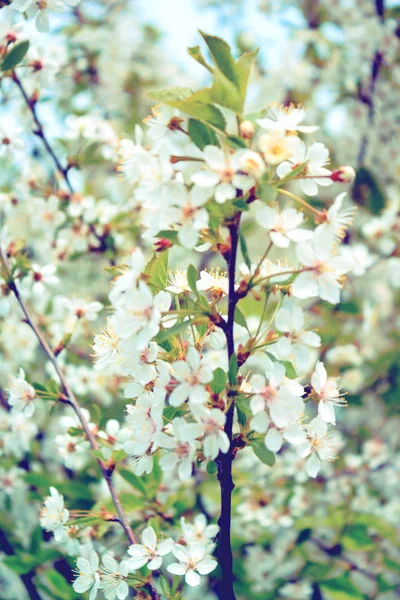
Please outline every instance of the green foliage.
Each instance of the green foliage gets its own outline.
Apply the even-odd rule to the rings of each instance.
[[[250,443],[254,453],[260,461],[267,465],[271,467],[275,464],[276,459],[274,453],[267,449],[264,443],[258,440],[255,440]]]
[[[379,183],[371,171],[362,166],[356,173],[356,178],[354,183],[353,196],[357,203],[367,209],[373,214],[378,215],[384,208],[386,203],[384,194]]]
[[[214,127],[219,130],[224,131],[226,125],[225,120],[220,110],[215,106],[209,102],[202,100],[188,88],[169,88],[164,90],[154,91],[149,93],[150,97],[158,101],[178,109],[199,120]]]
[[[229,383],[234,386],[237,385],[238,368],[238,364],[236,355],[234,353],[230,358],[229,364],[228,377]]]
[[[213,371],[213,379],[210,384],[210,386],[213,392],[217,394],[221,394],[225,388],[226,386],[227,381],[227,377],[225,371],[221,368],[219,367]]]
[[[320,588],[324,596],[328,600],[361,600],[365,598],[358,588],[351,581],[348,576],[345,575],[341,577],[327,580],[320,583]]]
[[[192,140],[200,150],[203,150],[205,146],[210,145],[216,146],[220,146],[220,144],[217,135],[211,127],[199,120],[191,118],[188,125],[188,132]]]
[[[27,40],[26,40],[15,43],[12,47],[7,53],[0,66],[1,71],[7,71],[15,68],[23,59],[27,53],[29,48],[30,42]]]
[[[187,275],[188,284],[193,293],[197,296],[198,294],[197,288],[196,284],[198,279],[198,272],[197,268],[192,265],[188,266]]]
[[[154,253],[153,256],[148,263],[145,268],[145,273],[149,279],[149,285],[157,290],[164,290],[167,285],[168,275],[168,250],[160,253]]]

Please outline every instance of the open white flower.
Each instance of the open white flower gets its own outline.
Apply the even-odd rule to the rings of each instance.
[[[285,248],[289,247],[291,241],[296,243],[300,242],[304,242],[308,240],[312,237],[312,231],[300,228],[304,221],[304,214],[292,208],[287,208],[280,212],[277,209],[270,206],[263,206],[256,211],[256,219],[260,226],[268,230],[270,238],[274,245],[280,248]]]
[[[230,442],[228,437],[224,430],[224,426],[226,421],[226,416],[224,412],[215,408],[209,410],[201,406],[200,412],[197,410],[195,415],[202,428],[203,439],[202,440],[204,456],[214,460],[220,451],[223,453],[228,453],[230,446]]]
[[[186,547],[176,544],[173,550],[174,555],[180,562],[170,564],[167,568],[167,570],[174,575],[184,575],[186,583],[190,586],[194,587],[199,585],[201,581],[200,575],[206,575],[213,571],[217,565],[217,561],[206,557],[206,551],[204,547],[198,544],[193,544],[192,546]]]
[[[328,427],[327,423],[317,416],[307,425],[307,441],[298,445],[296,449],[299,455],[303,457],[309,457],[306,463],[306,470],[308,475],[313,478],[317,476],[320,469],[321,461],[326,461],[330,462],[336,459],[336,452],[338,444],[334,433],[328,433]]]
[[[236,189],[246,192],[254,185],[254,180],[251,176],[238,173],[241,169],[241,154],[244,154],[240,150],[234,153],[230,154],[215,146],[206,146],[203,151],[203,157],[205,161],[205,168],[193,174],[191,180],[199,187],[213,190],[216,202],[221,204],[236,197]]]
[[[26,12],[29,18],[35,18],[36,29],[40,32],[49,32],[49,13],[53,12],[56,13],[62,13],[64,10],[64,3],[60,0],[13,0],[13,7],[22,12]]]
[[[23,411],[27,417],[31,417],[33,414],[35,409],[34,400],[36,397],[36,391],[25,379],[25,374],[22,368],[18,372],[18,377],[13,377],[8,391],[9,395],[8,402],[15,409],[19,411]]]
[[[304,193],[310,196],[315,196],[318,192],[318,185],[325,186],[332,185],[331,171],[325,168],[329,158],[329,150],[321,143],[314,143],[308,149],[299,137],[293,136],[288,140],[288,147],[290,151],[290,158],[280,163],[277,169],[277,175],[282,179],[290,175],[293,169],[302,164],[305,163],[304,169],[299,178],[301,188]]]
[[[194,248],[199,240],[199,235],[201,230],[207,227],[209,218],[208,212],[203,206],[210,197],[210,192],[207,188],[203,188],[195,186],[189,191],[183,186],[178,186],[172,201],[173,205],[170,210],[169,215],[172,223],[179,223],[180,227],[178,231],[178,240],[184,248]]]
[[[353,206],[342,208],[344,200],[347,194],[346,192],[345,192],[338,195],[333,203],[326,212],[326,220],[316,229],[322,229],[324,230],[329,228],[333,230],[335,237],[338,241],[342,240],[348,228],[349,228],[353,221],[354,214],[356,210],[356,206]]]
[[[217,267],[216,269],[209,270],[202,270],[200,273],[200,279],[197,283],[196,286],[199,291],[211,292],[213,298],[218,299],[228,295],[229,289],[229,280],[226,272]]]
[[[75,298],[71,299],[65,298],[64,303],[65,307],[74,315],[79,319],[84,318],[88,321],[95,321],[98,317],[98,313],[105,307],[102,303],[95,301],[88,301],[81,299],[77,299]]]
[[[157,435],[161,430],[163,425],[162,416],[163,405],[152,403],[150,399],[141,399],[134,405],[129,405],[127,408],[128,412],[126,433],[128,437],[123,446],[126,453],[134,457],[134,470],[136,475],[140,476],[144,473],[150,473],[153,468],[153,454],[157,447],[154,443]]]
[[[109,319],[107,329],[100,334],[95,336],[92,348],[93,348],[93,356],[95,359],[94,370],[103,370],[116,361],[119,355],[118,348],[120,340],[119,336],[117,336],[114,330],[114,323],[113,318]]]
[[[275,323],[277,330],[284,333],[271,347],[271,351],[278,359],[283,360],[291,359],[301,372],[305,370],[309,364],[313,349],[319,348],[321,344],[320,336],[314,332],[305,330],[304,327],[304,312],[298,305],[292,302],[284,302],[284,304],[277,313],[275,319]]]
[[[216,524],[208,524],[204,514],[200,513],[194,519],[193,523],[188,523],[183,516],[181,519],[181,527],[184,540],[189,546],[196,543],[208,548],[212,545],[219,531],[219,526]]]
[[[211,367],[204,363],[200,356],[199,352],[192,346],[187,350],[186,360],[181,360],[176,362],[172,365],[174,376],[179,383],[170,395],[169,402],[172,406],[179,406],[188,399],[192,404],[203,404],[207,401],[208,394],[204,386],[211,381],[213,377],[213,373]]]
[[[263,129],[282,132],[290,132],[299,131],[303,133],[311,133],[316,131],[320,128],[317,126],[312,126],[300,125],[306,115],[306,111],[299,106],[296,107],[293,103],[288,106],[278,105],[272,105],[269,109],[265,118],[259,119],[256,121]]]
[[[276,427],[282,428],[298,420],[304,410],[304,403],[302,397],[304,393],[304,388],[298,382],[289,379],[285,377],[285,367],[280,363],[274,363],[272,367],[266,372],[267,380],[264,376],[258,375],[253,375],[250,380],[251,387],[254,394],[251,399],[250,405],[253,415],[250,425],[257,432],[264,433],[267,429],[271,420]]]
[[[24,142],[20,136],[22,129],[14,126],[10,123],[9,119],[4,119],[4,118],[0,120],[0,156],[5,156],[10,160],[13,158],[14,152],[24,149]]]
[[[183,418],[177,416],[172,422],[172,436],[162,432],[156,434],[154,439],[156,444],[168,451],[160,458],[160,466],[165,471],[169,471],[177,468],[178,475],[179,479],[184,480],[189,479],[192,473],[193,463],[195,459],[198,444],[195,440],[202,434],[202,429],[199,424],[189,423]]]
[[[154,529],[151,527],[146,527],[142,533],[141,538],[142,543],[138,544],[134,544],[129,547],[128,553],[132,558],[128,559],[128,566],[132,569],[138,569],[146,565],[148,569],[153,570],[160,569],[163,561],[163,557],[168,554],[173,550],[174,544],[173,540],[169,538],[158,543]]]
[[[129,594],[129,587],[126,579],[129,573],[128,564],[129,561],[123,561],[118,564],[117,562],[110,554],[106,554],[102,559],[102,566],[100,570],[101,588],[105,596],[106,600],[124,600]]]
[[[343,407],[347,406],[347,401],[343,399],[336,378],[328,378],[325,366],[321,361],[318,361],[311,379],[311,383],[319,398],[318,409],[319,418],[328,423],[336,424],[336,420],[334,406]]]
[[[261,135],[258,141],[259,147],[263,155],[266,162],[273,165],[276,165],[286,160],[290,157],[290,152],[288,142],[290,137],[278,130],[273,130],[268,134]]]
[[[65,524],[69,518],[69,511],[64,506],[64,501],[63,497],[54,487],[50,487],[50,496],[45,499],[43,508],[40,513],[40,525],[44,530],[53,532],[56,541],[62,541],[65,536],[65,531],[66,529]]]
[[[73,588],[76,593],[84,593],[90,589],[89,600],[96,600],[97,592],[100,587],[99,560],[96,552],[92,551],[89,556],[89,559],[80,556],[77,560],[77,570],[78,576],[73,583]]]
[[[316,230],[312,239],[308,242],[297,245],[297,256],[299,260],[306,268],[305,272],[298,274],[292,285],[292,292],[295,297],[302,299],[319,296],[322,300],[326,300],[332,304],[337,304],[340,300],[340,293],[342,286],[341,282],[342,276],[351,270],[352,266],[351,262],[340,256],[334,256],[332,252],[334,240],[332,232],[321,230]]]

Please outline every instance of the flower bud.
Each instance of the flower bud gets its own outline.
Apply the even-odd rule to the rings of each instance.
[[[245,139],[249,139],[253,138],[255,132],[255,128],[253,123],[250,121],[244,121],[240,124],[239,129],[239,133],[241,137]]]
[[[352,167],[348,166],[342,166],[332,173],[331,177],[332,181],[349,184],[353,182],[356,176],[356,172]]]
[[[172,241],[166,238],[160,238],[155,244],[155,251],[157,252],[161,252],[166,250],[172,247],[173,245]]]

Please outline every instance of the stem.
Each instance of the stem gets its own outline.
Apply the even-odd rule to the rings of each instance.
[[[278,193],[281,193],[295,200],[300,203],[307,208],[312,212],[318,217],[320,217],[322,213],[307,202],[303,199],[295,194],[285,189],[281,188],[277,188]]]
[[[221,509],[219,521],[219,561],[222,573],[221,581],[218,586],[219,597],[224,600],[235,600],[235,596],[233,584],[233,562],[231,544],[231,525],[232,493],[234,486],[232,475],[232,469],[233,455],[231,447],[227,454],[220,453],[217,459],[218,469],[218,477],[221,493]],[[227,342],[228,360],[235,354],[233,333],[235,309],[238,299],[235,289],[235,274],[239,235],[240,220],[241,214],[237,213],[229,227],[231,246],[230,254],[227,261],[229,282],[228,307],[228,314],[226,326],[224,329]],[[232,434],[235,401],[233,400],[226,414],[225,431],[232,445]]]
[[[34,132],[42,141],[48,153],[52,159],[56,167],[56,169],[60,174],[64,180],[71,194],[75,192],[74,191],[68,175],[68,169],[62,166],[49,141],[46,135],[42,124],[38,116],[36,109],[35,102],[30,99],[21,81],[14,70],[11,77],[18,87],[25,102],[32,115],[35,124],[37,128]]]
[[[46,340],[36,325],[13,279],[8,263],[7,258],[1,246],[0,247],[0,258],[6,272],[7,280],[9,289],[13,292],[19,304],[27,323],[31,328],[38,340],[41,346],[54,368],[60,381],[65,398],[62,400],[71,406],[78,418],[89,442],[92,449],[98,451],[99,447],[96,438],[91,431],[88,423],[85,418],[78,401],[68,383],[63,372],[58,364],[57,359]],[[100,469],[109,489],[110,494],[118,517],[118,521],[122,527],[130,544],[137,544],[137,539],[124,512],[119,496],[112,480],[112,468],[108,468],[102,460],[97,459]],[[145,586],[151,597],[155,600],[160,598],[151,583]]]
[[[30,99],[21,81],[14,70],[12,73],[12,78],[19,89],[27,107],[30,111],[36,127],[33,133],[41,139],[46,150],[53,162],[56,168],[56,170],[62,177],[70,193],[74,194],[75,192],[69,177],[69,171],[68,167],[63,167],[48,139],[45,132],[36,110],[36,100]],[[105,239],[108,235],[99,235],[96,230],[93,224],[89,224],[89,228],[91,232],[100,244],[100,245],[97,251],[103,251],[107,250],[107,245]]]

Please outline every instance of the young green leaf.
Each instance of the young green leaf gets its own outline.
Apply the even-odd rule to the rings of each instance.
[[[274,453],[267,449],[263,442],[257,440],[252,442],[251,445],[254,453],[260,461],[267,465],[271,467],[275,464],[275,457]]]
[[[213,392],[217,394],[221,394],[221,392],[225,389],[227,380],[227,376],[225,372],[222,368],[219,367],[213,371],[213,380],[211,381],[210,386]]]
[[[0,69],[5,72],[14,68],[22,61],[26,54],[29,48],[30,42],[27,40],[25,40],[14,44],[5,57],[1,64]]]
[[[198,279],[198,272],[197,268],[192,265],[191,264],[188,268],[187,275],[188,284],[190,288],[196,295],[197,297],[198,293],[198,292],[196,284]]]
[[[197,147],[202,151],[206,145],[220,146],[218,138],[213,129],[206,124],[196,119],[189,119],[188,132],[190,137]]]

